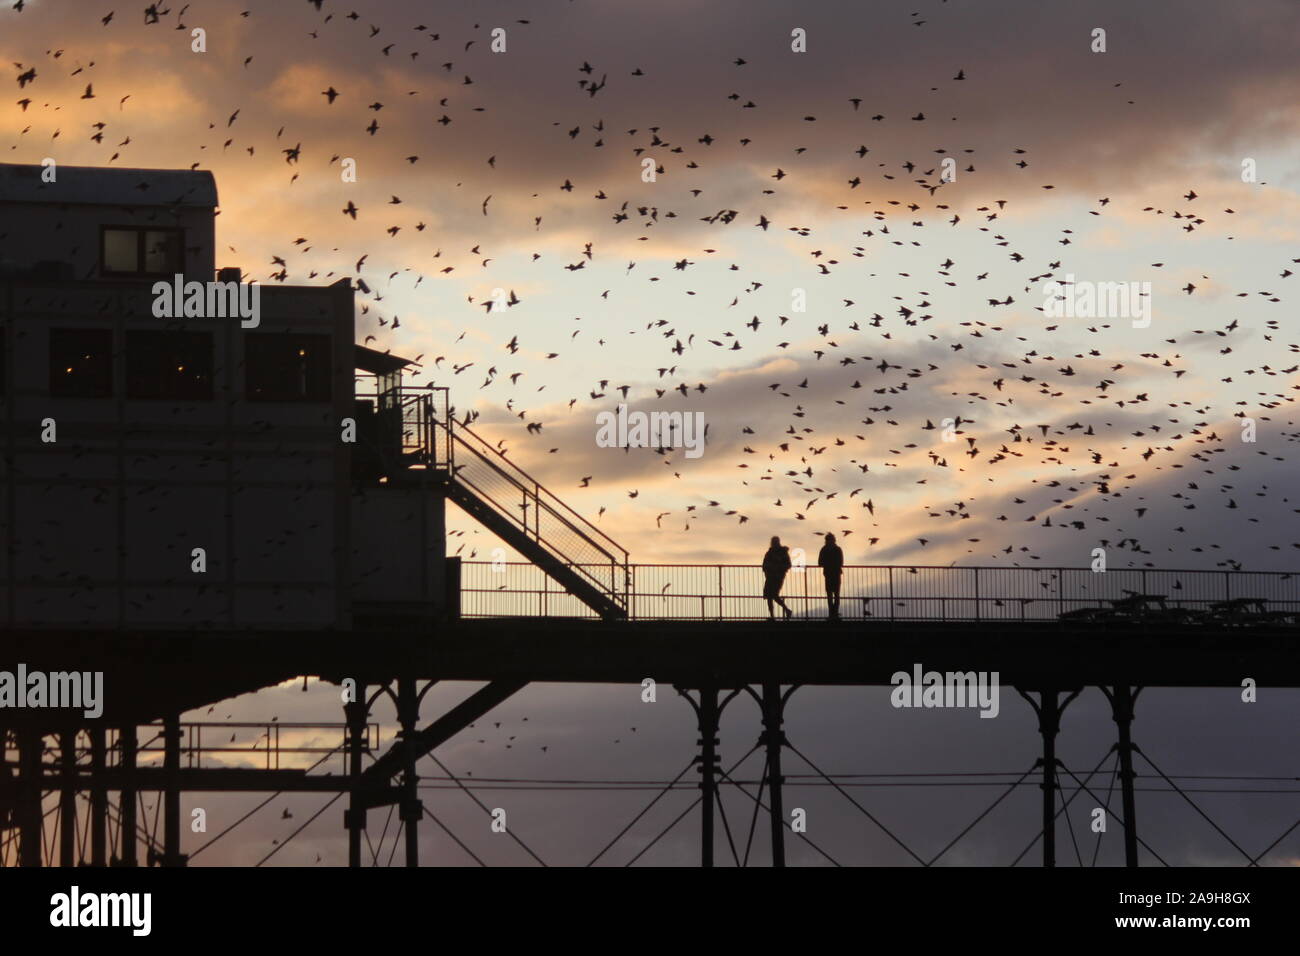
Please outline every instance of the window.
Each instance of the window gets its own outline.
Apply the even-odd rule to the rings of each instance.
[[[102,232],[102,244],[101,253],[102,271],[105,275],[167,277],[184,272],[184,234],[182,229],[129,227],[103,227]]]
[[[331,400],[331,336],[321,334],[251,333],[245,336],[246,398],[253,401],[314,401],[325,402]]]
[[[126,393],[128,399],[167,399],[181,401],[211,400],[213,396],[213,337],[211,333],[180,331],[133,331],[126,332]]]
[[[49,335],[49,384],[51,396],[70,398],[104,398],[112,396],[113,378],[112,331],[107,329],[51,329]]]
[[[376,375],[376,382],[378,402],[381,409],[396,407],[400,403],[401,369],[388,373],[380,373]]]

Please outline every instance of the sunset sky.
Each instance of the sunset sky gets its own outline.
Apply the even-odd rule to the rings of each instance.
[[[325,285],[343,275],[359,279],[357,341],[421,360],[413,381],[449,386],[458,413],[476,412],[482,434],[646,563],[758,563],[770,534],[814,552],[819,534],[836,532],[850,564],[1086,565],[1102,546],[1111,567],[1300,568],[1300,493],[1295,480],[1300,349],[1291,287],[1300,287],[1300,115],[1295,108],[1300,7],[1289,0],[1050,4],[1025,0],[880,2],[434,3],[394,0],[210,0],[124,5],[113,0],[3,0],[0,57],[12,84],[0,107],[0,162],[212,170],[219,188],[218,261],[266,284]],[[690,708],[670,701],[646,718],[633,688],[533,688],[503,708],[517,744],[469,730],[437,755],[474,775],[672,777],[690,757]],[[966,720],[972,714],[899,715],[878,690],[801,691],[792,704],[790,738],[838,769],[1027,769],[1037,744],[1029,709],[1007,701],[1001,721]],[[1152,692],[1139,707],[1139,739],[1180,773],[1294,773],[1275,730],[1294,718],[1297,695],[1278,691],[1248,712],[1231,692]],[[597,447],[596,416],[623,401],[637,409],[704,413],[710,441],[702,457]],[[639,805],[637,797],[528,795],[535,834],[559,859],[613,834]],[[1119,317],[1046,317],[1045,282],[1150,282],[1150,327]],[[961,828],[995,794],[867,792],[921,834],[931,811]],[[1190,816],[1148,814],[1153,836],[1180,863],[1230,861],[1230,848]],[[1090,770],[1114,734],[1101,697],[1093,690],[1066,719],[1065,759]],[[1285,827],[1295,797],[1215,797],[1223,817],[1263,846]],[[281,688],[235,704],[241,716],[341,720],[324,685],[313,695]],[[1032,835],[1035,791],[1023,791],[1019,819],[991,820],[966,862],[1001,862],[1018,834]],[[901,862],[860,817],[819,793],[856,862]],[[339,862],[343,837],[332,810],[292,860]],[[253,863],[278,830],[269,820],[221,849],[221,862]],[[497,542],[458,514],[450,550],[484,559]],[[689,862],[696,849],[685,829],[653,862]],[[746,750],[758,727],[749,713],[730,739]],[[430,828],[444,862],[465,862]],[[488,312],[495,289],[519,303]],[[940,182],[945,157],[956,160],[956,180]],[[446,808],[473,827],[476,807]],[[206,53],[192,51],[194,28],[206,31]],[[1300,859],[1295,839],[1274,860]],[[643,182],[643,158],[663,171]]]

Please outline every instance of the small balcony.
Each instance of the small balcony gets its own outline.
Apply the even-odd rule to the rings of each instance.
[[[451,457],[449,389],[442,387],[404,385],[401,378],[413,360],[355,345],[354,412],[356,435],[352,458],[352,477],[355,482],[371,483],[410,480],[431,469],[447,470]]]

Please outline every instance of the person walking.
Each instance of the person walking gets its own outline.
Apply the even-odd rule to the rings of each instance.
[[[840,591],[844,556],[841,548],[837,545],[834,534],[828,532],[825,536],[825,542],[819,552],[818,563],[823,571],[828,607],[828,620],[839,620]]]
[[[788,547],[782,546],[779,537],[773,535],[769,548],[763,558],[762,567],[765,581],[763,595],[766,601],[770,620],[774,618],[773,604],[777,604],[784,610],[786,619],[792,618],[792,612],[780,595],[785,577],[792,565]]]

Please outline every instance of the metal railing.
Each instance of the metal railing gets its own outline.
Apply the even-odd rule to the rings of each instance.
[[[1046,621],[1075,618],[1094,620],[1168,619],[1203,620],[1227,624],[1300,623],[1300,573],[1275,572],[1127,569],[1094,572],[1089,568],[942,567],[914,565],[910,566],[845,566],[841,584],[840,616],[844,619],[887,621]],[[628,564],[628,620],[764,620],[768,617],[760,565],[662,565]],[[528,563],[465,561],[461,567],[461,612],[463,617],[597,617],[584,605]],[[828,610],[821,569],[814,566],[790,570],[781,594],[798,618],[825,618]]]
[[[426,386],[422,387],[408,386],[386,387],[385,377],[359,373],[355,399],[369,403],[375,414],[377,424],[374,442],[383,453],[396,453],[400,458],[390,464],[395,467],[448,468],[452,454],[451,441],[449,391],[446,387]]]
[[[282,758],[339,754],[341,772],[348,772],[345,761],[348,724],[335,722],[325,723],[271,721],[267,722],[182,722],[179,726],[182,732],[180,749],[183,766],[197,768],[255,762],[268,770],[282,770]],[[141,725],[141,733],[152,731],[152,735],[143,739],[137,750],[141,766],[160,765],[165,751],[162,722]],[[371,752],[377,751],[380,741],[380,724],[372,721],[365,725],[365,748]],[[212,758],[205,764],[204,756]]]
[[[398,385],[395,378],[359,374],[358,381],[369,385],[356,390],[356,399],[369,403],[376,413],[375,442],[390,473],[399,468],[442,469],[487,506],[564,565],[575,571],[622,608],[626,606],[629,585],[628,552],[466,425],[454,420],[447,387],[415,387]]]
[[[584,518],[465,425],[454,422],[451,431],[452,463],[451,470],[455,480],[473,492],[528,537],[539,544],[621,606],[626,607],[630,585],[628,552],[588,520]]]

